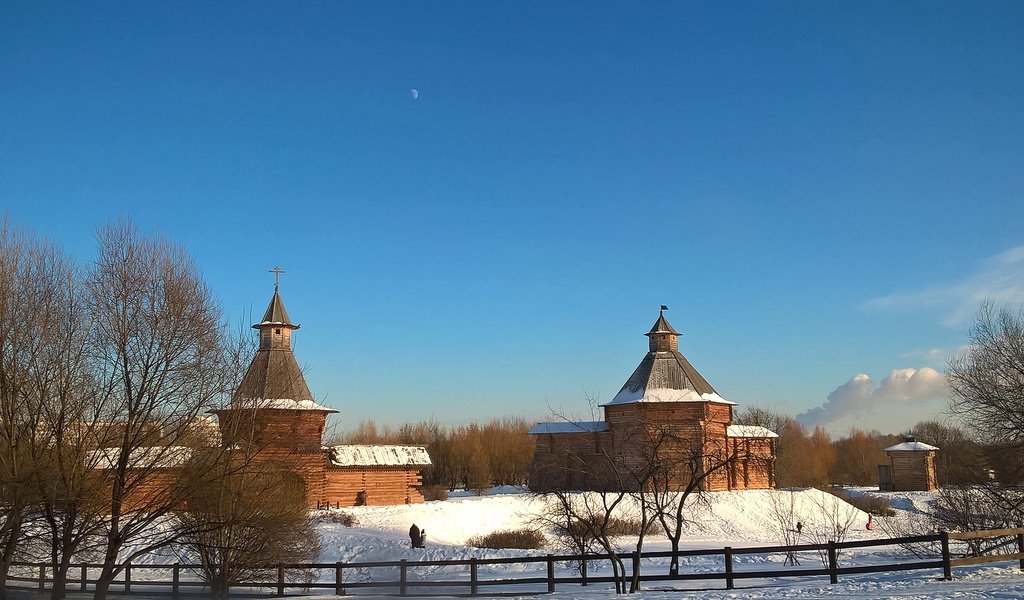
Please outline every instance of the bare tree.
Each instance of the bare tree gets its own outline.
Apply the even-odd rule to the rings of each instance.
[[[39,428],[38,403],[28,390],[43,347],[38,333],[46,324],[39,313],[48,303],[47,294],[55,291],[48,286],[50,273],[60,266],[55,262],[60,259],[42,244],[11,228],[5,218],[0,227],[0,519],[0,592],[6,598],[6,582],[10,567],[23,536],[25,522],[33,500],[30,483],[34,469],[32,457],[37,440],[35,434]]]
[[[214,597],[226,600],[231,584],[267,581],[267,566],[310,561],[319,553],[319,539],[306,504],[304,484],[301,477],[273,462],[253,460],[243,449],[225,454],[210,452],[196,454],[187,466],[184,477],[178,482],[187,496],[187,507],[180,513],[186,533],[181,539],[182,546],[198,555],[202,577],[210,586]],[[195,475],[213,471],[220,475],[212,478]]]
[[[825,544],[830,541],[839,543],[844,541],[860,516],[860,511],[840,498],[823,490],[817,490],[821,493],[814,496],[814,513],[808,516],[809,523],[805,523],[811,540],[814,544]],[[828,567],[828,559],[827,550],[819,550],[818,553],[824,567]]]
[[[58,490],[63,502],[70,502],[63,475],[73,471],[77,481],[85,481],[83,462],[65,451],[69,441],[85,431],[79,415],[69,420],[67,409],[71,401],[80,403],[89,396],[89,378],[85,368],[84,351],[90,325],[77,272],[69,258],[57,246],[14,231],[5,222],[0,228],[0,445],[0,465],[4,495],[3,552],[2,571],[4,579],[17,549],[25,516],[36,517],[34,542],[46,541],[46,552],[54,566],[54,597],[61,597],[70,554],[61,555],[64,545],[54,532],[53,492]],[[20,551],[42,552],[37,543],[23,545]]]
[[[770,496],[772,521],[771,525],[781,545],[792,546],[799,544],[803,533],[803,522],[807,519],[798,508],[795,491],[791,490],[780,490]],[[783,564],[796,566],[800,564],[795,552],[789,551]]]
[[[1013,310],[1008,307],[997,308],[992,302],[984,302],[970,331],[971,346],[965,352],[949,361],[947,379],[952,395],[950,409],[972,433],[974,438],[987,448],[983,459],[996,470],[1000,481],[1015,485],[1024,479],[1024,464],[1019,458],[1024,452],[1024,306]],[[1017,460],[1005,460],[1012,456]]]
[[[105,227],[99,233],[99,255],[88,277],[89,305],[95,320],[91,338],[92,368],[98,387],[97,405],[114,432],[115,443],[97,452],[101,474],[107,491],[108,517],[103,524],[104,547],[101,572],[96,585],[96,599],[105,598],[109,586],[126,561],[173,543],[183,532],[154,527],[181,507],[187,491],[180,486],[167,485],[169,473],[186,462],[190,453],[181,444],[187,430],[184,426],[223,401],[235,379],[230,374],[221,313],[194,263],[183,249],[161,238],[146,238],[128,223]],[[131,543],[131,550],[124,556],[120,555]]]
[[[647,500],[657,521],[670,542],[672,553],[669,568],[669,575],[677,575],[679,571],[679,548],[683,533],[690,522],[687,511],[697,504],[706,502],[705,493],[714,477],[728,477],[728,470],[738,457],[737,449],[727,448],[724,437],[720,440],[709,437],[706,429],[700,427],[697,438],[693,438],[693,433],[681,434],[674,428],[664,427],[655,431],[655,440],[659,443],[653,455],[656,459],[649,474],[647,484]]]

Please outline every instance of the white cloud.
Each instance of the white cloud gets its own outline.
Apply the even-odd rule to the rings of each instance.
[[[924,308],[936,309],[944,313],[942,321],[945,325],[952,327],[962,326],[971,320],[984,300],[988,299],[997,303],[1024,304],[1024,246],[1016,246],[1002,253],[984,260],[974,274],[961,281],[932,286],[921,290],[897,293],[866,301],[865,306],[872,309],[892,311],[917,310]]]
[[[874,413],[884,412],[889,415],[912,416],[916,409],[933,404],[935,400],[944,399],[948,392],[944,375],[931,367],[923,367],[919,369],[909,368],[892,370],[877,386],[869,375],[862,373],[856,375],[830,393],[824,403],[797,416],[797,420],[808,427],[825,426],[857,416],[878,417]]]

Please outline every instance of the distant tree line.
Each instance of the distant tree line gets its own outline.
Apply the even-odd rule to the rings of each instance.
[[[921,421],[902,434],[882,433],[854,428],[845,435],[833,438],[825,429],[819,426],[810,431],[792,417],[753,406],[736,412],[735,423],[766,426],[780,435],[776,442],[776,483],[778,487],[810,487],[832,485],[874,485],[878,483],[878,466],[889,462],[883,449],[903,442],[907,435],[940,448],[936,458],[936,473],[940,485],[965,485],[989,482],[990,475],[1001,472],[1013,483],[1015,479],[1012,470],[989,470],[994,465],[985,459],[985,446],[967,436],[961,427],[932,420]]]
[[[526,486],[533,455],[534,439],[526,433],[534,424],[516,416],[493,419],[483,424],[475,423],[459,426],[444,426],[434,421],[408,423],[396,428],[376,424],[373,420],[362,421],[354,430],[338,435],[335,443],[358,444],[412,444],[425,445],[433,463],[423,473],[424,486],[441,486],[450,491],[457,489],[482,490],[492,486],[511,485]]]

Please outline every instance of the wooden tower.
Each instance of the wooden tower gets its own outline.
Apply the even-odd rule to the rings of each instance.
[[[279,284],[275,282],[274,294],[261,321],[251,326],[259,331],[259,348],[228,408],[217,410],[223,443],[250,447],[258,459],[276,461],[297,472],[305,481],[307,497],[312,504],[322,497],[327,459],[322,449],[322,438],[327,415],[338,411],[320,405],[315,402],[292,351],[291,335],[301,327],[291,321],[279,292]]]
[[[880,489],[887,491],[932,491],[938,489],[935,462],[937,447],[918,441],[912,436],[908,436],[904,442],[885,449],[889,464],[879,466],[879,479]]]

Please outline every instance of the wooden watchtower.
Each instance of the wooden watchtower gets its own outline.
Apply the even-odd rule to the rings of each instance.
[[[291,335],[301,327],[292,322],[286,310],[276,283],[274,293],[262,320],[251,327],[259,331],[259,347],[228,408],[217,410],[223,443],[252,447],[257,459],[278,462],[301,476],[305,482],[307,498],[311,504],[323,496],[326,460],[322,447],[322,438],[327,415],[338,411],[320,405],[315,402],[292,350]]]
[[[907,436],[904,442],[884,449],[889,463],[879,466],[879,488],[884,491],[932,491],[938,488],[935,465],[936,455],[939,448],[916,440],[913,436]]]

